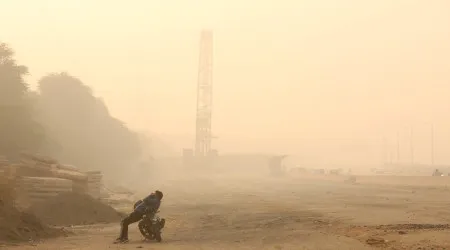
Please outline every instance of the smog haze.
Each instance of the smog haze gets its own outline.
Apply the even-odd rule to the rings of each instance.
[[[256,152],[290,154],[314,161],[342,163],[380,163],[386,153],[395,154],[398,132],[402,161],[409,161],[411,130],[413,135],[415,161],[430,163],[430,127],[434,126],[436,163],[450,163],[450,120],[447,115],[450,104],[450,2],[442,0],[428,1],[387,0],[373,1],[349,0],[281,1],[247,1],[227,0],[116,1],[2,0],[0,6],[0,40],[15,49],[17,61],[29,67],[28,83],[35,90],[40,77],[55,71],[67,71],[93,89],[95,96],[102,98],[112,115],[125,122],[130,128],[157,134],[178,152],[184,147],[192,147],[194,139],[196,92],[200,30],[207,28],[214,31],[213,134],[218,137],[213,144],[220,152]]]

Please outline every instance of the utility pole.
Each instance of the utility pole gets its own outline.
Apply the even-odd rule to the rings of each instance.
[[[434,166],[434,124],[431,124],[431,165]]]
[[[390,151],[389,156],[389,165],[392,166],[393,164],[393,155],[392,151]]]
[[[383,141],[382,144],[383,142],[382,154],[383,160],[382,158],[383,164],[384,165],[386,165],[388,162],[388,157],[387,142],[386,137],[383,137]]]
[[[413,129],[411,126],[410,135],[410,146],[411,162],[411,168],[414,164],[414,151],[413,136]]]
[[[397,160],[397,164],[400,164],[400,134],[398,130],[397,132],[397,155],[396,153]]]

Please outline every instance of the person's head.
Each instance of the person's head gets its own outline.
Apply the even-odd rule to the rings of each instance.
[[[154,192],[156,196],[159,200],[162,200],[163,196],[163,193],[161,191],[157,190]]]

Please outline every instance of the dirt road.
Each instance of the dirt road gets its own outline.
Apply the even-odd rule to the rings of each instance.
[[[149,249],[335,249],[450,249],[450,226],[450,202],[448,198],[450,191],[446,186],[432,187],[423,186],[413,187],[392,183],[351,185],[338,180],[333,181],[302,179],[268,179],[264,180],[225,178],[167,181],[160,188],[166,192],[161,214],[167,221],[162,243],[147,243],[142,241],[135,224],[130,227],[130,240],[128,244],[116,245],[112,244],[118,233],[118,225],[102,225],[74,227],[70,229],[74,234],[67,237],[16,246],[7,246],[7,249],[134,249],[138,248]]]

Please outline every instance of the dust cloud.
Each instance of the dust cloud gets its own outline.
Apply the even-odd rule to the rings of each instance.
[[[8,166],[20,165],[23,152],[46,156],[84,171],[102,171],[104,185],[108,190],[127,189],[136,201],[158,188],[165,193],[161,213],[167,220],[163,243],[157,249],[368,249],[375,247],[386,249],[405,249],[435,247],[450,247],[447,237],[450,220],[447,200],[450,169],[450,120],[446,114],[449,106],[450,6],[449,1],[365,1],[353,0],[279,1],[148,1],[118,2],[102,0],[58,1],[5,0],[1,4],[0,29],[0,171],[6,176]],[[197,86],[203,73],[201,69],[200,32],[205,29],[213,31],[212,82],[211,150],[205,157],[195,157]],[[108,246],[118,233],[119,219],[116,224],[71,227],[72,235],[36,243],[47,249],[99,249]],[[141,246],[139,231],[131,229],[129,249]]]

